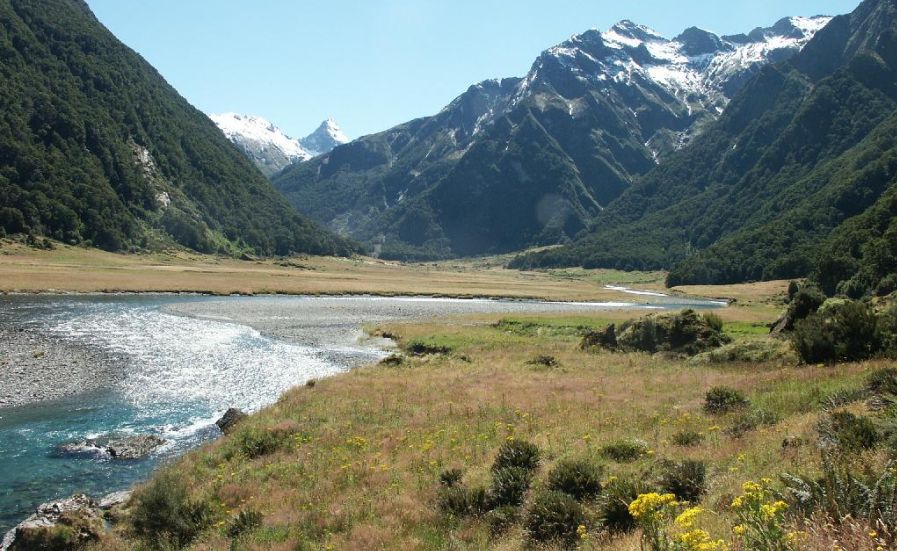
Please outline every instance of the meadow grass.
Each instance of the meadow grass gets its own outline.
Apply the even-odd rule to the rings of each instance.
[[[634,277],[623,272],[604,270],[592,270],[593,277],[572,280],[547,272],[524,272],[503,269],[505,257],[435,263],[404,264],[359,256],[351,258],[314,257],[244,260],[180,251],[129,254],[113,253],[56,243],[53,250],[36,249],[10,239],[0,239],[0,292],[42,293],[51,292],[188,292],[220,295],[237,294],[354,294],[529,298],[568,301],[598,301],[602,300],[640,302],[641,298],[606,289],[600,280]]]
[[[865,376],[889,362],[872,361],[828,367],[739,362],[696,366],[680,359],[636,353],[581,351],[578,340],[583,331],[639,315],[635,312],[604,312],[593,315],[551,315],[477,316],[371,327],[367,330],[392,335],[403,348],[417,342],[446,348],[447,353],[410,357],[396,367],[370,366],[289,391],[275,404],[250,417],[230,435],[186,455],[172,466],[189,487],[193,498],[209,503],[216,512],[214,521],[193,544],[196,549],[386,549],[429,550],[520,549],[529,546],[520,522],[496,537],[484,517],[455,518],[439,510],[440,475],[447,469],[462,469],[464,488],[489,487],[492,463],[500,446],[512,439],[531,441],[541,450],[542,462],[532,484],[534,493],[547,485],[547,473],[562,460],[587,460],[603,466],[606,481],[633,476],[651,485],[665,460],[697,460],[707,462],[704,527],[718,538],[729,538],[734,517],[729,505],[743,483],[789,471],[817,471],[816,428],[828,396],[862,387]],[[737,339],[762,338],[757,319],[782,297],[756,295],[751,303],[723,310],[724,330]],[[703,410],[705,392],[720,385],[738,390],[750,401],[745,410],[715,416]],[[608,536],[591,521],[578,545],[583,549],[640,549],[638,534]],[[610,460],[603,449],[628,438],[645,442],[646,451],[630,463]],[[232,541],[227,529],[242,510],[261,512],[261,523]],[[120,528],[97,546],[103,549],[132,549],[126,528]],[[779,422],[760,423],[736,434],[731,429],[756,410]],[[247,453],[244,444],[262,432],[275,444],[262,454]],[[685,431],[701,435],[686,446],[678,445],[676,435]],[[557,363],[548,367],[532,360],[550,355]],[[586,504],[587,516],[594,516],[594,506]]]

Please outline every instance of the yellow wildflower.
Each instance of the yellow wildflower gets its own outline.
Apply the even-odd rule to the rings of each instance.
[[[743,524],[738,524],[733,527],[733,533],[739,536],[743,536],[746,532],[746,528]]]
[[[676,517],[675,522],[680,527],[685,530],[689,530],[694,527],[695,522],[698,516],[703,513],[703,509],[699,507],[694,507],[685,510]]]
[[[646,515],[651,514],[668,505],[676,505],[675,496],[672,494],[660,494],[653,492],[639,495],[629,506],[629,511],[633,518],[638,519]]]
[[[580,524],[577,528],[577,534],[580,540],[584,540],[588,539],[588,533],[587,529],[585,525]]]

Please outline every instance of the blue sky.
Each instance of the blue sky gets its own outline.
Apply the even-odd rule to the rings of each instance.
[[[631,19],[672,37],[692,24],[722,34],[746,32],[758,26],[768,26],[786,15],[844,14],[855,8],[859,0],[698,0],[692,1],[512,0],[87,0],[99,19],[123,41],[141,54],[194,105],[206,112],[234,111],[266,117],[295,137],[305,136],[329,115],[335,118],[351,138],[370,133],[437,111],[472,84],[487,78],[524,75],[540,51],[589,28],[605,29],[620,19]]]

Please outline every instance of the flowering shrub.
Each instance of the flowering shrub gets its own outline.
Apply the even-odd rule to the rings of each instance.
[[[738,516],[738,522],[733,529],[736,539],[742,542],[744,548],[759,551],[789,551],[796,550],[799,533],[788,530],[785,515],[788,505],[783,501],[775,499],[768,487],[771,481],[765,478],[759,484],[751,481],[745,482],[742,486],[743,493],[734,499],[731,506]]]
[[[697,519],[704,511],[699,507],[688,508],[679,512],[680,506],[673,494],[648,493],[639,495],[637,499],[630,504],[629,511],[642,529],[642,547],[654,551],[725,551],[727,547],[723,540],[714,540],[707,531],[696,526]],[[668,528],[673,518],[674,534],[668,533]]]

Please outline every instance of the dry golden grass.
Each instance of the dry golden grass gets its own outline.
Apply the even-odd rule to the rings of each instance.
[[[0,292],[194,292],[216,294],[351,294],[360,293],[390,295],[486,296],[564,300],[616,300],[639,301],[638,297],[604,289],[605,282],[623,280],[628,277],[620,271],[589,270],[589,277],[570,278],[550,272],[522,272],[503,269],[496,259],[444,262],[436,264],[404,264],[361,257],[350,259],[316,257],[275,260],[246,261],[180,252],[144,254],[116,254],[90,249],[60,245],[50,251],[34,249],[9,240],[0,240]]]
[[[405,341],[421,340],[452,347],[452,354],[415,358],[401,367],[371,366],[289,391],[278,403],[251,417],[232,435],[187,455],[174,466],[190,483],[194,495],[215,504],[221,524],[203,533],[195,549],[227,549],[232,544],[223,527],[238,510],[250,507],[264,513],[263,526],[241,539],[239,549],[401,549],[506,550],[526,548],[525,536],[519,525],[500,538],[491,538],[486,523],[477,519],[451,520],[437,509],[438,473],[451,466],[465,469],[465,485],[486,484],[497,448],[509,438],[532,440],[542,450],[544,461],[534,486],[543,485],[546,471],[561,458],[588,458],[605,463],[608,476],[647,476],[660,459],[701,459],[708,462],[708,493],[702,502],[711,513],[703,524],[718,537],[728,538],[732,520],[727,506],[744,481],[788,471],[813,470],[819,460],[811,444],[795,449],[782,449],[784,437],[800,437],[812,443],[823,396],[836,390],[857,387],[868,372],[887,364],[879,361],[843,365],[836,368],[738,364],[694,368],[682,361],[646,355],[584,352],[578,346],[575,327],[603,324],[630,314],[614,312],[591,316],[517,316],[511,321],[530,322],[522,329],[496,324],[495,316],[381,327]],[[702,408],[705,391],[718,384],[741,389],[756,407],[776,412],[782,421],[735,438],[724,432],[737,414],[710,416]],[[601,445],[625,437],[637,437],[648,443],[651,451],[633,464],[616,464],[601,457]],[[241,437],[272,431],[289,435],[280,451],[252,459],[240,452]],[[640,549],[637,535],[611,538],[593,532],[581,549]],[[702,444],[685,448],[671,443],[671,436],[682,429],[698,430],[707,436]],[[751,307],[729,311],[736,330],[757,316]],[[536,367],[529,362],[539,354],[553,355],[561,365],[555,368]],[[133,543],[116,536],[105,543],[108,549],[125,548]]]

